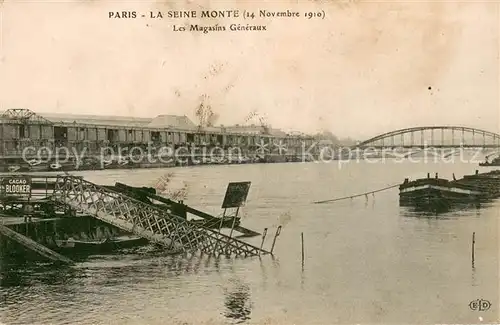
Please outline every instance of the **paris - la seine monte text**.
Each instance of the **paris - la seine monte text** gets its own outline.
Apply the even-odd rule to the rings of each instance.
[[[142,13],[135,11],[108,11],[108,18],[113,19],[153,19],[178,20],[182,19],[182,23],[172,25],[173,32],[197,32],[206,34],[210,32],[224,32],[228,31],[235,32],[243,32],[266,31],[268,30],[267,22],[274,19],[324,19],[325,15],[324,11],[306,11],[300,12],[287,9],[282,11],[257,10],[253,11],[233,9],[231,10],[206,10],[198,11],[194,10],[174,11],[150,11],[147,13]],[[259,22],[257,23],[248,23],[255,19]],[[187,23],[186,19],[193,20]]]
[[[108,18],[113,19],[133,19],[140,18],[163,19],[231,19],[243,19],[247,20],[256,19],[264,19],[283,18],[287,19],[300,18],[311,19],[316,18],[325,19],[325,13],[323,10],[307,11],[295,11],[287,9],[282,11],[258,10],[253,11],[233,9],[234,10],[208,10],[198,11],[194,10],[176,11],[150,11],[147,13],[141,13],[137,11],[108,11]]]

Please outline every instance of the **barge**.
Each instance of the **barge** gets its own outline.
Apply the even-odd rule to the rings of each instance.
[[[500,166],[500,157],[496,157],[491,161],[490,162],[487,158],[485,162],[479,163],[479,166],[485,167],[494,166]]]
[[[10,109],[0,114],[0,172],[68,171],[79,170],[146,168],[184,166],[212,164],[228,164],[290,162],[302,161],[303,148],[310,148],[315,142],[314,137],[299,133],[287,133],[266,125],[206,126],[197,125],[185,116],[162,115],[152,118],[112,117],[79,115],[39,114],[27,109]]]
[[[407,179],[399,186],[399,200],[401,206],[412,206],[418,209],[437,211],[446,211],[456,206],[472,204],[478,205],[495,199],[500,197],[500,170],[480,174],[477,170],[474,175],[467,175],[460,179],[449,180],[440,178],[437,173],[433,179],[428,173],[427,178],[418,179],[411,181]]]

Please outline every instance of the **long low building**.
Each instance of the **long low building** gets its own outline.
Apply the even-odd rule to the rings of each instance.
[[[313,136],[290,134],[264,126],[239,126],[199,127],[186,116],[162,115],[152,118],[143,118],[112,116],[71,115],[57,114],[39,114],[27,109],[10,109],[0,114],[0,158],[20,157],[27,148],[47,148],[52,151],[60,147],[65,147],[72,151],[87,150],[87,153],[98,153],[103,147],[124,146],[152,146],[156,148],[167,146],[175,148],[181,146],[217,146],[225,148],[237,146],[245,150],[251,151],[264,144],[281,144],[287,148],[286,154],[297,154],[298,150],[306,146],[311,146],[314,141]],[[285,154],[284,150],[278,154]]]

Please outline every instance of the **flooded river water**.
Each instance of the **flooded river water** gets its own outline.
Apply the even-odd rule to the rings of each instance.
[[[481,208],[452,212],[437,216],[418,216],[398,206],[398,188],[368,196],[327,204],[311,204],[315,201],[361,193],[399,183],[406,177],[425,177],[427,172],[449,178],[473,173],[477,165],[462,163],[397,163],[388,161],[379,163],[355,162],[340,166],[336,163],[274,164],[90,172],[80,173],[92,182],[112,184],[117,181],[137,186],[150,185],[167,173],[174,173],[171,187],[187,186],[187,204],[219,216],[227,183],[233,181],[252,181],[242,225],[258,231],[269,228],[265,247],[269,249],[277,226],[284,226],[275,246],[275,256],[237,260],[197,258],[186,260],[143,248],[105,256],[92,256],[72,267],[58,268],[47,265],[1,265],[0,308],[0,324],[222,324],[239,322],[250,324],[333,324],[368,323],[372,324],[491,323],[498,320],[499,289],[498,256],[498,224],[500,201]],[[487,311],[472,310],[468,304],[475,299],[489,300],[493,306]],[[471,266],[471,236],[476,233],[475,264]],[[301,266],[301,232],[304,232],[305,266]],[[249,241],[260,246],[260,236]]]

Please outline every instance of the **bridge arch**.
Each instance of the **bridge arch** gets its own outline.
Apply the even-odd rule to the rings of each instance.
[[[482,136],[482,142],[476,144],[479,146],[500,147],[500,134],[485,130],[471,127],[459,126],[420,126],[395,130],[381,134],[359,143],[354,147],[365,147],[369,146],[388,147],[406,146],[409,147],[417,145],[418,146],[423,146],[424,144],[431,145],[457,147],[464,144],[470,145],[476,145],[474,136]],[[444,141],[444,132],[450,132],[452,136],[450,144]],[[430,131],[431,135],[431,143],[424,143],[424,134]],[[455,132],[458,132],[461,136],[461,141],[455,142],[453,137]],[[472,143],[465,143],[465,134],[472,135]],[[434,131],[441,131],[441,136],[438,140],[434,138]],[[415,143],[414,138],[414,134],[420,134],[420,143]],[[404,143],[404,137],[409,134],[411,137],[410,143]],[[400,136],[402,140],[399,145],[395,145],[395,138]],[[391,140],[391,144],[383,144],[386,139]],[[382,141],[382,145],[376,143]]]

